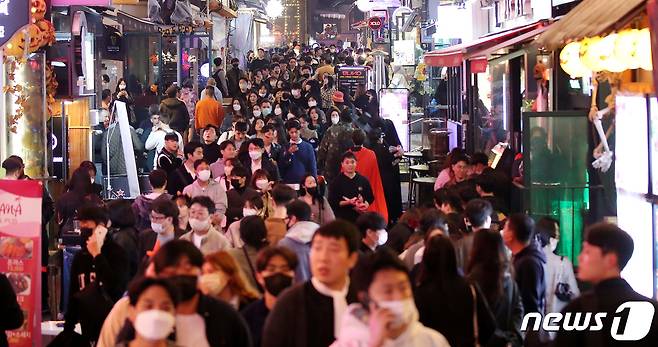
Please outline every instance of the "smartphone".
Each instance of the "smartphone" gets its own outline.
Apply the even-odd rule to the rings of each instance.
[[[94,237],[96,237],[97,244],[99,245],[99,250],[103,246],[105,238],[107,234],[108,230],[105,226],[101,225],[98,225],[94,230]]]

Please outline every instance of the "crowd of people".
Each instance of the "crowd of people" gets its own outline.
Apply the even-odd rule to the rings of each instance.
[[[520,331],[524,314],[560,312],[611,312],[626,300],[644,300],[619,275],[633,253],[633,241],[627,233],[611,224],[597,224],[587,229],[577,277],[594,288],[581,296],[571,262],[555,254],[560,238],[559,222],[545,217],[535,223],[531,216],[510,212],[504,179],[488,166],[487,156],[453,151],[438,178],[432,203],[402,211],[398,163],[402,150],[391,122],[379,118],[376,93],[360,87],[355,96],[337,89],[332,75],[341,64],[368,63],[367,52],[338,50],[334,46],[312,49],[297,45],[269,56],[259,49],[244,72],[235,58],[231,62],[232,68],[224,72],[218,60],[214,78],[193,107],[186,105],[177,86],[168,87],[163,104],[150,107],[152,125],[143,148],[154,151],[148,160],[150,191],[133,200],[102,201],[94,163],[85,161],[74,171],[64,193],[52,206],[61,236],[75,235],[80,250],[74,256],[69,273],[64,332],[55,339],[52,346],[262,346],[267,347],[314,346],[550,346],[588,346],[615,345],[608,328],[596,332],[574,331]],[[15,296],[7,294],[0,275],[0,329],[15,327]],[[24,165],[17,156],[4,161],[7,179],[24,179]],[[645,345],[658,340],[658,323],[655,319]],[[221,96],[231,96],[231,111],[224,114]],[[81,326],[81,336],[73,331],[78,322]],[[128,92],[115,95],[128,101]]]

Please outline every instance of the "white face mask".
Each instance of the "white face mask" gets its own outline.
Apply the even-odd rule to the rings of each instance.
[[[134,324],[134,327],[138,335],[149,341],[156,341],[163,340],[172,333],[175,323],[175,318],[173,314],[161,310],[153,309],[151,310],[143,311],[137,314]]]
[[[237,111],[241,110],[241,105],[237,104],[234,104],[233,106],[233,110]]]
[[[215,272],[217,273],[204,274],[199,277],[199,286],[202,291],[207,294],[215,296],[219,294],[226,286],[228,282],[228,278],[221,273]]]
[[[151,223],[151,228],[154,232],[158,234],[162,234],[164,232],[164,228],[163,224],[152,222]]]
[[[126,89],[126,85],[124,84],[119,84],[119,88],[120,90],[124,90]]]
[[[198,172],[198,177],[201,181],[206,182],[210,179],[211,173],[211,171],[209,170],[200,170],[202,171]]]
[[[384,245],[387,242],[388,238],[388,234],[386,230],[382,229],[377,231],[378,240],[377,245],[380,246]]]
[[[210,223],[209,219],[203,220],[195,219],[191,219],[190,218],[189,223],[191,227],[194,231],[205,231],[209,229],[210,227]]]
[[[555,238],[550,238],[549,243],[549,245],[551,252],[554,252],[556,249],[559,242],[559,240]]]
[[[255,183],[258,189],[263,190],[267,189],[269,185],[269,181],[265,179],[259,179],[258,181],[257,179]]]
[[[280,108],[276,108],[274,111],[275,115],[280,115],[282,114],[282,110]]]
[[[268,94],[264,93],[259,93],[258,95],[262,98],[263,98]]]
[[[255,216],[259,213],[255,209],[243,208],[243,217],[251,216]]]
[[[252,160],[257,160],[261,158],[262,156],[262,152],[260,151],[249,151],[249,155]]]
[[[331,116],[331,123],[334,124],[338,124],[339,122],[339,118],[340,120],[339,116]]]
[[[253,111],[254,118],[255,117],[260,117],[261,115],[261,111],[257,110],[258,111]]]
[[[299,97],[301,95],[301,91],[297,89],[291,91],[293,96],[295,97]]]
[[[415,305],[413,298],[403,299],[405,300],[386,301],[378,302],[378,304],[381,308],[385,308],[391,311],[395,315],[395,319],[391,325],[391,329],[395,329],[405,325],[418,320],[418,316],[419,314]]]
[[[317,106],[317,102],[315,101],[309,101],[308,104],[309,107],[313,107]]]

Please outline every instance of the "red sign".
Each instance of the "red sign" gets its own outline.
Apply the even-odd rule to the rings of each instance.
[[[378,17],[372,17],[368,19],[368,27],[373,30],[378,30],[383,26],[383,22],[382,18]]]
[[[20,328],[6,332],[9,345],[13,347],[29,347],[41,345],[41,205],[42,187],[39,182],[30,180],[11,181],[7,180],[0,180],[0,271],[6,275],[17,297],[18,302],[23,313],[24,322]]]

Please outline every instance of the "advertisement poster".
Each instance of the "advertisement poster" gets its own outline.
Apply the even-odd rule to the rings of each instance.
[[[393,61],[398,65],[408,66],[409,65],[416,65],[415,44],[415,40],[399,40],[395,42],[393,48]]]
[[[338,77],[338,83],[339,89],[347,88],[353,96],[358,85],[361,84],[367,85],[367,68],[363,66],[343,66],[339,68],[337,75]]]
[[[409,93],[407,89],[380,89],[380,116],[384,119],[388,119],[392,121],[403,147],[404,151],[409,151],[409,123],[408,100],[408,95]]]
[[[41,253],[41,209],[42,187],[40,182],[29,180],[0,180],[0,271],[7,276],[17,296],[17,300],[23,312],[24,318],[24,324],[19,329],[6,331],[9,345],[13,347],[24,347],[41,346]]]

